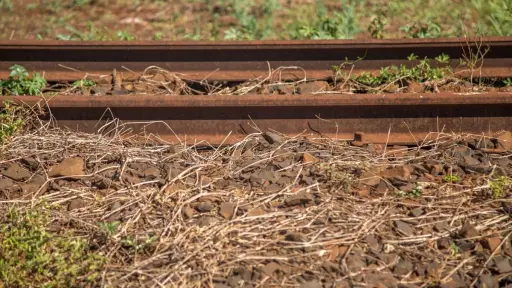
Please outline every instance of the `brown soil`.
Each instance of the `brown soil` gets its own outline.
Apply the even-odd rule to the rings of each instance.
[[[242,141],[230,147],[204,149],[179,143],[162,143],[150,137],[143,142],[99,135],[83,134],[50,129],[40,129],[16,137],[2,148],[0,171],[0,215],[15,203],[17,209],[27,209],[44,201],[51,206],[52,232],[70,231],[89,240],[91,249],[102,251],[109,257],[109,264],[103,268],[100,281],[105,285],[139,287],[156,285],[164,287],[362,287],[418,287],[422,286],[467,287],[473,282],[479,287],[504,287],[512,282],[512,193],[510,183],[496,188],[497,179],[512,175],[511,134],[501,133],[500,140],[468,135],[439,134],[436,140],[417,147],[350,146],[347,142],[301,137],[289,138],[270,132],[249,135]],[[120,221],[118,229],[110,236],[103,235],[97,223]],[[142,243],[154,236],[141,251],[123,244],[123,239],[134,239]]]

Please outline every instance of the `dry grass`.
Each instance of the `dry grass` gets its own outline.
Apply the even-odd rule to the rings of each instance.
[[[509,236],[512,230],[511,216],[501,213],[499,202],[511,202],[511,198],[493,199],[489,195],[488,175],[476,176],[463,183],[418,183],[421,195],[401,194],[390,185],[386,193],[364,197],[359,194],[361,172],[414,163],[421,164],[427,159],[438,159],[451,163],[445,154],[466,136],[439,134],[434,142],[423,144],[434,148],[396,156],[396,150],[382,154],[327,139],[288,138],[278,145],[268,145],[259,134],[252,134],[233,146],[205,151],[178,144],[160,144],[148,138],[145,144],[138,144],[117,134],[113,137],[64,131],[44,126],[39,129],[15,137],[2,147],[1,166],[25,159],[34,159],[40,164],[37,173],[45,176],[46,182],[36,191],[0,201],[0,209],[4,211],[10,207],[23,211],[46,204],[51,216],[51,225],[58,235],[66,231],[87,240],[92,248],[108,258],[108,264],[103,268],[99,282],[102,286],[211,287],[222,280],[231,283],[251,283],[258,287],[268,285],[287,287],[314,279],[335,283],[347,281],[353,284],[367,281],[379,273],[391,273],[398,261],[408,260],[417,267],[438,261],[441,268],[436,275],[418,276],[412,271],[403,275],[393,274],[397,282],[419,284],[447,282],[453,275],[461,275],[467,281],[473,280],[468,273],[476,268],[480,269],[495,254],[440,250],[435,241],[443,237],[453,238],[467,221],[478,230],[478,236],[458,241],[475,243],[484,238]],[[77,176],[73,180],[48,177],[49,166],[76,155],[87,162],[85,175]],[[133,163],[145,163],[160,170],[162,177],[133,184],[122,179]],[[257,184],[250,175],[259,175],[271,167],[286,181],[278,185]],[[226,219],[219,215],[220,203],[231,202],[235,207],[234,218]],[[312,165],[297,160],[303,152],[315,153],[320,162]],[[214,208],[207,213],[189,212],[200,202],[211,202]],[[415,233],[410,235],[398,231],[394,221],[407,222]],[[113,176],[107,189],[100,189],[90,183]],[[83,199],[85,206],[70,211],[65,207],[74,199]],[[291,198],[305,194],[304,205],[291,205]],[[411,208],[422,208],[426,214],[415,217],[409,215]],[[239,153],[255,144],[253,157],[245,157]],[[446,230],[436,232],[432,227],[440,223],[446,224]],[[363,267],[356,266],[358,259],[364,259]],[[377,239],[377,244],[368,243],[372,237]],[[289,160],[287,165],[275,166]]]

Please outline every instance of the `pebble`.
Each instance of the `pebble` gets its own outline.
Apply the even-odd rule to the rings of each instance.
[[[413,264],[409,261],[402,259],[400,259],[398,263],[395,266],[393,270],[393,273],[399,275],[406,275],[412,271],[414,267],[413,268]]]
[[[195,204],[195,208],[198,212],[203,213],[210,212],[214,207],[214,205],[210,202],[201,202],[196,205]]]
[[[67,158],[63,160],[60,164],[55,165],[51,167],[48,173],[49,177],[62,177],[78,176],[85,175],[84,166],[84,160],[79,157],[75,157],[71,158]]]
[[[223,202],[220,206],[219,213],[223,218],[228,219],[228,220],[232,218],[234,214],[235,205],[232,203],[227,202]]]
[[[397,220],[399,221],[394,221],[395,226],[397,229],[398,230],[407,236],[411,236],[414,235],[414,230],[412,226],[402,221],[401,221]]]
[[[24,181],[31,177],[31,172],[20,165],[16,163],[12,163],[14,164],[9,165],[7,169],[1,172],[1,174],[16,181]]]

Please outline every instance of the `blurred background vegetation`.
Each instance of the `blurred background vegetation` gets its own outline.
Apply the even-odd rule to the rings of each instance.
[[[67,1],[49,0],[0,0],[0,39],[89,40],[251,40],[304,39],[420,38],[453,37],[466,35],[507,36],[512,35],[512,0],[324,0],[219,0],[215,1],[203,0],[170,1],[158,0],[71,0]]]

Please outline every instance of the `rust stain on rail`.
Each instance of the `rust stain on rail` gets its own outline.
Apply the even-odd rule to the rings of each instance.
[[[128,128],[134,133],[151,133],[159,136],[165,140],[173,142],[186,139],[190,143],[197,141],[207,141],[211,144],[232,143],[242,138],[248,133],[256,132],[254,125],[264,131],[274,130],[292,136],[303,133],[333,138],[351,140],[355,132],[365,132],[365,140],[377,143],[414,144],[431,132],[447,132],[489,134],[501,130],[509,130],[512,124],[512,93],[493,93],[469,95],[442,93],[438,94],[327,95],[275,96],[250,95],[242,96],[184,96],[140,95],[95,97],[73,96],[56,96],[43,101],[38,97],[26,96],[6,97],[16,102],[31,105],[41,105],[48,104],[57,122],[58,126],[85,132],[96,132],[113,118],[119,119],[122,124],[116,127],[112,124],[100,131],[113,133]]]

